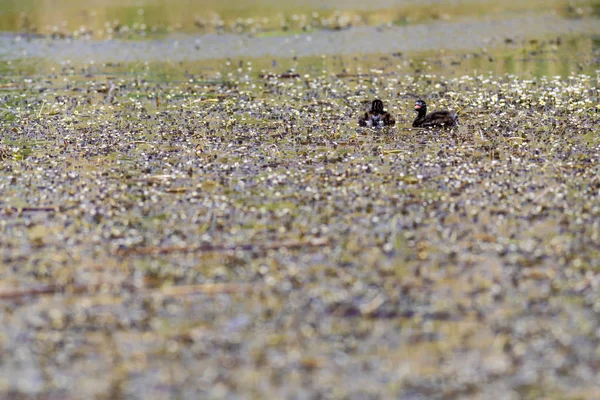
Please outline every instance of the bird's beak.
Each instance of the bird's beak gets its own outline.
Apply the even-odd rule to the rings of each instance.
[[[414,107],[414,109],[418,110],[419,109],[422,107],[418,104],[417,103]]]

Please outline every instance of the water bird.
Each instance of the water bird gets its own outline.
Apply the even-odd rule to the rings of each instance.
[[[453,111],[445,110],[432,112],[427,115],[427,106],[424,100],[417,100],[414,107],[415,110],[418,114],[412,125],[414,127],[422,127],[426,128],[431,127],[453,127],[458,125],[458,115]]]
[[[375,99],[372,103],[371,109],[359,118],[358,122],[359,126],[368,127],[376,127],[391,126],[395,124],[395,121],[389,113],[384,110],[383,102],[379,99]]]

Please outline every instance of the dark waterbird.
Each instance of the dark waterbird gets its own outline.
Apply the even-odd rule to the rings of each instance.
[[[390,126],[395,124],[395,121],[389,113],[384,110],[383,102],[379,99],[375,99],[372,103],[371,109],[359,118],[358,122],[359,126],[368,127],[377,127]]]
[[[414,127],[422,127],[426,128],[431,127],[454,127],[458,125],[458,115],[453,111],[444,110],[442,111],[435,111],[427,114],[427,106],[424,100],[417,100],[414,107],[415,110],[418,114],[412,125]]]

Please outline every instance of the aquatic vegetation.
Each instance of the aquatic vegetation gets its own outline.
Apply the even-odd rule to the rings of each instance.
[[[418,7],[410,3],[378,1],[368,3],[331,1],[325,2],[279,2],[275,8],[272,2],[238,0],[234,4],[209,0],[192,2],[177,0],[166,3],[143,1],[132,3],[113,0],[89,4],[71,0],[61,0],[48,5],[27,0],[4,5],[0,18],[0,31],[20,32],[27,38],[46,36],[58,39],[87,38],[102,39],[142,39],[178,33],[272,35],[318,31],[339,31],[352,27],[404,25],[482,16],[492,13],[496,16],[548,12],[574,19],[598,15],[598,4],[593,0],[533,0],[518,3],[502,0],[488,0],[484,2],[472,0],[464,0],[453,2],[425,1]]]
[[[166,395],[219,397],[247,393],[266,398],[306,395],[397,397],[437,393],[446,398],[501,390],[523,396],[585,396],[597,386],[600,207],[597,201],[600,149],[597,76],[524,78],[513,75],[466,75],[447,78],[428,72],[405,74],[406,69],[327,68],[301,64],[289,72],[258,67],[251,61],[231,61],[197,75],[165,66],[63,66],[48,74],[30,74],[23,80],[19,69],[7,67],[0,99],[2,141],[0,167],[0,292],[3,324],[0,330],[0,390],[18,394],[68,394],[76,383],[81,396],[105,395],[156,398]],[[423,97],[434,107],[457,109],[462,124],[453,131],[412,129],[414,100]],[[374,96],[384,99],[397,125],[377,132],[357,127],[356,120]]]

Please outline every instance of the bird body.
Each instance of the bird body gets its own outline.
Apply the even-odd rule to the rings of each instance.
[[[359,126],[368,127],[376,127],[391,126],[395,124],[395,120],[393,118],[389,113],[384,110],[383,106],[383,102],[377,99],[372,102],[371,109],[359,118],[358,122]]]
[[[442,111],[435,111],[427,114],[427,104],[422,100],[417,100],[414,107],[415,110],[418,114],[412,125],[414,127],[422,127],[426,128],[433,127],[453,127],[458,125],[458,115],[453,111],[444,110]]]

